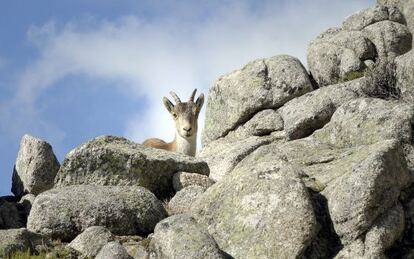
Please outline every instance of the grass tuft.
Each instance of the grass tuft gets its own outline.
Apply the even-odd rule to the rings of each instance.
[[[362,77],[366,74],[365,73],[364,71],[351,71],[347,73],[346,73],[342,79],[341,78],[341,82],[346,82],[351,81]]]

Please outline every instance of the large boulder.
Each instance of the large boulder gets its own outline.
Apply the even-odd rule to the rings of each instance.
[[[173,174],[179,171],[184,171],[208,175],[209,169],[206,163],[198,159],[177,153],[152,148],[137,144],[124,138],[108,136],[103,136],[94,139],[78,147],[70,152],[66,157],[60,169],[56,178],[56,186],[81,185],[107,185],[130,186],[141,186],[147,188],[158,196],[165,196],[172,192],[172,180]]]
[[[190,216],[186,214],[179,215],[176,215],[169,217],[158,223],[154,231],[150,244],[150,248],[151,252],[150,257],[151,259],[178,258],[186,259],[199,258],[226,258],[217,245],[213,238]]]
[[[238,165],[233,171],[207,190],[194,206],[193,212],[199,223],[205,226],[216,241],[220,248],[234,258],[292,258],[301,257],[310,243],[316,232],[316,221],[309,193],[301,179],[301,172],[286,163],[280,162],[274,163],[274,159],[265,160],[257,156],[255,161]]]
[[[395,62],[396,84],[397,89],[401,92],[401,97],[409,102],[414,102],[414,50],[407,53],[396,58]]]
[[[407,52],[411,49],[412,45],[412,36],[406,25],[397,22],[389,21],[381,21],[365,27],[362,31],[366,37],[370,39],[375,45],[380,62],[391,62],[398,56]]]
[[[96,186],[82,185],[80,186],[71,186],[56,188],[45,192],[37,197],[32,207],[28,220],[28,229],[34,232],[45,234],[62,240],[66,240],[70,241],[87,228],[93,226],[104,226],[115,235],[125,235],[144,234],[152,232],[156,224],[161,220],[166,217],[167,214],[162,204],[153,194],[143,187],[127,186]]]
[[[262,110],[273,108],[278,108],[288,101],[313,89],[310,79],[305,69],[298,59],[285,55],[281,55],[266,59],[262,59],[251,62],[241,69],[233,72],[218,79],[209,90],[209,95],[206,112],[205,128],[203,132],[203,144],[206,145],[216,139],[224,136],[240,124],[245,122]]]
[[[59,169],[60,165],[54,153],[50,144],[40,139],[28,135],[24,135],[21,140],[20,146],[13,172],[12,187],[12,191],[16,196],[20,197],[27,193],[31,193],[37,195],[53,187],[54,183],[54,179]]]
[[[112,241],[114,241],[114,237],[111,232],[104,227],[100,226],[93,226],[86,229],[67,245],[71,248],[78,252],[82,255],[86,257],[94,258],[98,253],[103,246]]]
[[[403,153],[397,142],[393,141],[386,141],[373,145],[370,150],[364,150],[371,153],[366,154],[366,158],[358,164],[352,165],[345,173],[331,181],[322,193],[327,199],[329,211],[336,231],[344,244],[349,243],[371,228],[376,218],[391,208],[397,201],[402,189],[406,187],[409,182],[409,176]]]

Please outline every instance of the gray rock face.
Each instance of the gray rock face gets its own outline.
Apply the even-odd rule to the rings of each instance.
[[[414,101],[414,50],[407,53],[396,58],[395,62],[396,64],[396,86],[401,92],[401,97],[409,102]]]
[[[283,162],[275,163],[256,157],[255,163],[247,163],[243,162],[221,180],[207,190],[194,206],[194,214],[199,223],[207,227],[208,231],[214,238],[222,250],[235,258],[287,258],[300,257],[316,233],[316,223],[311,201],[308,193],[301,179],[301,172]]]
[[[242,161],[242,164],[252,164],[261,160],[276,163],[281,160],[301,170],[307,176],[303,178],[307,186],[326,197],[329,214],[336,232],[344,245],[349,244],[358,237],[368,231],[377,217],[384,213],[394,205],[398,198],[400,191],[410,183],[410,178],[402,149],[398,142],[391,140],[379,142],[368,146],[358,146],[350,148],[336,148],[331,145],[324,144],[311,137],[304,139],[292,141],[281,145],[273,144],[261,147]],[[216,187],[217,183],[209,189]]]
[[[158,196],[162,196],[171,192],[172,188],[171,180],[174,173],[178,171],[184,171],[208,175],[209,169],[206,163],[198,159],[172,152],[146,147],[142,145],[134,143],[123,138],[107,136],[103,136],[94,139],[80,146],[73,150],[67,155],[61,168],[56,178],[56,186],[81,185],[87,184],[96,185],[140,186],[147,188]]]
[[[414,106],[396,101],[389,101],[373,98],[359,98],[345,104],[338,109],[332,117],[331,121],[325,126],[323,130],[316,132],[314,136],[322,142],[341,147],[348,147],[360,145],[369,145],[383,140],[392,139],[397,139],[403,143],[411,143],[412,139],[412,122],[414,122]]]
[[[364,77],[359,79],[344,83],[321,88],[290,101],[278,110],[282,117],[284,122],[284,131],[286,132],[287,138],[291,140],[306,137],[318,129],[322,128],[325,124],[329,122],[331,117],[339,106],[346,102],[354,99],[362,95],[363,89],[366,88],[366,81]]]
[[[386,215],[382,215],[374,224],[372,228],[367,233],[364,238],[359,238],[342,249],[336,256],[337,259],[342,258],[388,258],[385,254],[385,252],[395,241],[401,237],[404,229],[404,212],[401,204],[398,204],[390,210]]]
[[[380,62],[388,61],[392,61],[399,55],[403,54],[407,52],[411,49],[412,45],[412,36],[408,29],[405,25],[396,22],[390,21],[382,21],[371,25],[363,29],[363,33],[375,44],[380,60]]]
[[[377,0],[377,4],[385,6],[392,8],[397,7],[403,14],[407,26],[411,32],[412,34],[414,31],[414,1],[412,0]]]
[[[133,259],[127,252],[123,246],[118,242],[116,241],[115,241],[107,243],[105,246],[104,245],[98,254],[95,258],[96,259]]]
[[[366,249],[365,254],[368,254],[372,257],[378,257],[383,256],[386,250],[393,245],[395,241],[399,239],[402,235],[404,230],[404,212],[403,208],[400,203],[398,203],[386,213],[378,218],[375,222],[373,226],[367,233],[365,237],[365,245]]]
[[[351,242],[370,228],[376,218],[394,205],[398,198],[401,189],[407,186],[409,179],[408,171],[405,162],[403,153],[397,142],[392,141],[386,141],[386,142],[375,144],[366,157],[360,164],[353,166],[351,172],[338,177],[330,182],[322,193],[327,198],[329,211],[336,231],[344,244]]]
[[[310,43],[307,56],[310,71],[319,85],[324,86],[329,85],[363,76],[366,69],[392,62],[399,55],[403,54],[411,49],[412,37],[405,23],[405,20],[399,9],[394,6],[377,6],[357,13],[351,16],[344,21],[342,28],[332,28],[323,33]]]
[[[219,249],[213,238],[190,216],[185,214],[177,215],[169,217],[158,223],[154,231],[154,234],[151,240],[150,247],[151,252],[150,257],[151,259],[160,258],[180,258],[184,259],[201,258],[225,258]]]
[[[215,181],[219,181],[227,174],[233,170],[235,166],[258,147],[269,144],[278,139],[283,139],[284,135],[279,136],[273,135],[262,137],[254,136],[240,140],[235,140],[230,137],[221,138],[211,143],[203,148],[199,155],[204,160],[208,163],[210,170],[210,175],[209,177]]]
[[[210,89],[206,113],[205,128],[203,134],[203,144],[206,145],[218,138],[222,137],[242,123],[247,121],[255,114],[262,110],[273,108],[278,108],[291,99],[301,95],[312,90],[312,85],[308,75],[305,69],[298,59],[286,55],[282,55],[267,59],[257,60],[250,63],[240,70],[235,71],[218,79]]]
[[[190,212],[191,209],[193,204],[204,193],[206,189],[200,186],[196,185],[192,185],[184,188],[175,194],[175,195],[170,201],[168,205],[170,215],[171,214],[180,214]]]
[[[174,190],[178,192],[179,191],[184,188],[193,185],[197,185],[202,187],[206,189],[213,185],[216,182],[207,176],[198,174],[197,174],[185,172],[177,172],[173,177],[173,184]]]
[[[274,132],[283,130],[284,124],[283,120],[280,114],[275,110],[270,109],[266,109],[261,111],[257,113],[248,121],[242,125],[241,125],[234,130],[228,133],[227,137],[234,140],[242,140],[252,136],[265,136],[269,135]]]
[[[114,236],[106,228],[99,226],[93,226],[86,229],[67,245],[71,248],[77,251],[86,257],[91,257],[91,258],[95,257],[103,246],[112,241],[114,241]]]
[[[0,257],[8,258],[11,254],[17,251],[21,251],[24,252],[28,250],[33,250],[36,245],[42,242],[42,238],[41,236],[31,232],[24,228],[18,229],[0,230]]]
[[[142,244],[147,241],[142,241],[140,242],[132,242],[124,243],[122,244],[127,252],[131,256],[135,259],[148,259],[149,257],[148,245],[144,244],[146,245]]]
[[[398,8],[392,6],[388,7],[384,6],[374,6],[376,7],[369,8],[356,13],[348,17],[342,24],[342,28],[349,31],[356,30],[361,30],[370,25],[381,21],[388,20],[397,22],[402,24],[406,23],[403,15]]]
[[[323,33],[310,43],[307,53],[307,57],[309,68],[312,74],[319,86],[323,86],[335,84],[341,81],[346,81],[351,73],[364,71],[365,67],[364,61],[369,60],[375,60],[376,55],[375,46],[361,31],[348,31],[337,28],[332,28]]]
[[[166,217],[167,213],[159,200],[150,192],[144,188],[140,187],[116,186],[92,186],[84,185],[82,186],[70,186],[53,189],[43,193],[37,197],[34,203],[28,219],[28,229],[35,232],[52,236],[52,237],[70,241],[87,228],[93,226],[104,226],[115,235],[131,235],[143,233],[151,233],[157,222]]]
[[[20,197],[27,193],[31,193],[36,195],[53,187],[55,177],[60,165],[49,143],[33,137],[29,135],[24,135],[22,138],[14,169],[13,176],[12,191],[16,196]]]

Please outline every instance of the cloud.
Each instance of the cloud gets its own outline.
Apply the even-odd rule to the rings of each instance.
[[[155,136],[171,140],[174,125],[161,103],[161,97],[173,89],[184,99],[196,88],[205,93],[216,78],[242,66],[249,61],[278,54],[288,54],[299,57],[305,64],[306,46],[310,40],[323,30],[339,24],[343,17],[374,3],[360,0],[344,1],[339,0],[331,1],[324,0],[312,1],[265,1],[260,5],[245,1],[225,1],[212,4],[207,2],[201,7],[197,4],[179,5],[174,9],[174,5],[163,5],[171,11],[159,17],[142,18],[134,15],[124,16],[114,20],[103,20],[91,18],[60,25],[52,21],[40,26],[32,26],[28,32],[28,39],[36,47],[39,54],[37,59],[30,63],[18,78],[16,95],[13,101],[16,105],[35,111],[30,116],[36,118],[41,117],[36,111],[36,104],[41,93],[56,86],[67,77],[79,76],[108,81],[127,95],[144,101],[148,105],[144,110],[131,112],[129,120],[125,122],[125,136],[141,142],[145,137]],[[53,130],[64,136],[60,129]],[[162,1],[155,1],[156,5],[162,5]]]

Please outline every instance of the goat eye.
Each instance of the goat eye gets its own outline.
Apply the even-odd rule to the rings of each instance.
[[[178,114],[174,113],[172,114],[174,118],[177,118],[177,115]]]

